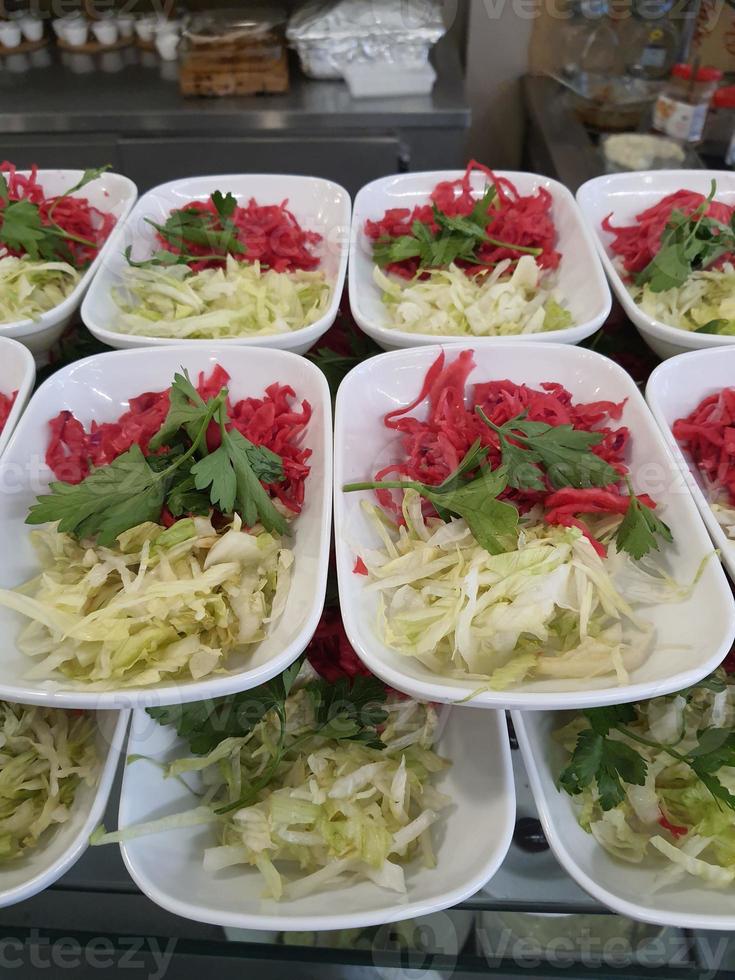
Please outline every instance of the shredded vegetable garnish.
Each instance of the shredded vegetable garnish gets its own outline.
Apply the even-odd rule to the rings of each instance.
[[[374,269],[374,280],[383,292],[383,301],[387,308],[390,326],[405,331],[443,335],[489,336],[552,331],[572,326],[573,320],[558,291],[548,277],[542,278],[541,270],[532,257],[523,256],[511,271],[511,260],[501,260],[489,274],[469,277],[456,265],[419,276],[406,285],[400,279],[387,276],[377,265]]]
[[[702,475],[705,485],[705,489],[715,515],[729,537],[735,539],[735,388],[725,388],[707,397],[686,417],[676,420],[673,426],[674,436],[689,454]]]
[[[89,689],[103,690],[121,686],[147,686],[164,680],[197,679],[225,670],[231,654],[248,651],[265,636],[267,625],[281,617],[287,596],[293,555],[277,536],[258,529],[244,530],[237,516],[226,530],[216,531],[207,517],[181,519],[167,529],[152,523],[142,524],[120,535],[114,545],[106,548],[88,540],[78,541],[52,527],[36,531],[33,536],[40,564],[40,574],[16,590],[0,590],[0,604],[31,620],[18,637],[18,648],[36,661],[28,676],[46,678],[58,672]]]
[[[653,627],[638,614],[643,606],[686,599],[693,586],[675,583],[650,555],[674,539],[650,497],[634,493],[623,456],[629,433],[606,424],[621,417],[623,405],[607,402],[574,405],[570,392],[550,381],[537,390],[505,380],[475,384],[467,405],[464,384],[473,366],[472,351],[463,351],[447,366],[443,353],[432,365],[416,400],[385,415],[386,428],[399,432],[404,456],[378,472],[374,480],[344,485],[345,492],[375,489],[382,509],[364,502],[379,546],[359,550],[354,573],[367,574],[365,595],[377,594],[378,630],[386,646],[418,659],[440,675],[482,679],[493,689],[542,678],[586,679],[613,674],[622,685],[643,662],[653,644]],[[407,414],[429,401],[424,419]],[[400,506],[391,495],[401,490]]]
[[[400,257],[400,252],[389,252],[381,262],[388,272],[411,279],[422,269],[446,265],[453,260],[472,274],[479,268],[485,269],[505,259],[517,260],[521,255],[530,252],[537,254],[539,265],[545,269],[556,269],[562,257],[555,248],[556,233],[551,212],[552,199],[549,191],[541,186],[534,195],[521,195],[509,179],[497,177],[488,168],[472,160],[460,180],[440,182],[432,191],[429,203],[410,208],[392,208],[381,219],[366,221],[365,234],[379,247],[401,247],[410,253]],[[428,262],[424,261],[419,247],[422,241],[437,236],[443,228],[455,237],[442,245],[441,254],[433,254]],[[471,187],[471,174],[476,170],[484,174],[488,182],[488,190],[482,200],[483,212],[478,214],[478,202]],[[476,226],[484,224],[487,240],[482,238]],[[460,220],[472,217],[471,227]],[[441,217],[454,219],[441,223]],[[471,246],[466,257],[468,241]]]
[[[253,197],[245,206],[238,205],[234,194],[215,191],[206,202],[192,201],[184,207],[172,211],[163,225],[154,224],[160,244],[168,252],[184,256],[195,271],[221,265],[226,257],[258,265],[278,272],[309,271],[317,268],[321,259],[310,250],[323,238],[319,233],[303,229],[294,215],[287,207],[287,199],[279,204],[258,204]]]
[[[170,408],[170,389],[157,392],[145,392],[129,400],[129,409],[116,422],[92,423],[88,430],[68,411],[63,411],[50,422],[50,437],[45,459],[58,481],[77,484],[88,475],[90,466],[101,467],[110,463],[135,445],[148,454],[150,441],[163,425]],[[304,484],[309,472],[310,449],[301,444],[303,434],[313,412],[308,401],[295,405],[295,393],[291,387],[274,382],[266,388],[263,398],[248,397],[233,403],[228,397],[226,407],[232,428],[255,445],[265,447],[282,458],[283,480],[267,484],[269,494],[280,501],[290,513],[299,514],[304,500]],[[199,374],[197,392],[206,401],[216,396],[229,380],[227,372],[217,364],[209,377]],[[219,445],[219,433],[214,425],[208,433],[208,446],[213,449]]]
[[[633,298],[648,315],[666,324],[682,329],[712,334],[735,334],[735,305],[733,298],[735,247],[734,207],[715,201],[716,184],[713,180],[709,196],[686,190],[676,191],[636,216],[633,225],[614,227],[609,214],[602,223],[603,230],[615,236],[610,247]]]
[[[579,801],[578,821],[606,850],[620,860],[635,863],[652,859],[660,869],[655,888],[659,889],[673,885],[689,875],[710,887],[726,887],[735,881],[735,689],[731,676],[720,669],[701,683],[677,694],[639,703],[585,711],[560,730],[556,736],[571,756],[559,779],[560,787]]]
[[[51,833],[70,818],[77,790],[81,785],[94,786],[99,776],[98,756],[96,746],[96,728],[93,717],[85,713],[7,703],[3,701],[0,705],[0,863],[5,864],[19,859],[47,841]]]
[[[0,324],[25,319],[36,319],[41,314],[59,305],[73,290],[80,278],[74,267],[65,262],[53,262],[35,261],[6,254],[0,258]]]
[[[630,285],[631,295],[645,313],[665,323],[686,330],[709,334],[735,335],[735,267],[730,263],[725,263],[721,269],[691,272],[684,285],[655,293],[647,282],[644,286]]]
[[[18,394],[17,390],[8,395],[0,392],[0,432],[1,434],[8,420],[16,400]]]
[[[314,323],[324,315],[329,305],[331,289],[322,271],[279,271],[264,268],[260,263],[245,264],[229,254],[224,268],[208,268],[194,273],[188,265],[130,267],[126,270],[122,287],[112,293],[120,311],[112,326],[121,332],[137,335],[179,338],[223,338],[271,335],[298,330]]]
[[[449,765],[432,750],[438,720],[433,707],[408,700],[387,699],[383,686],[372,677],[332,683],[304,678],[292,688],[297,666],[267,686],[211,704],[211,713],[202,726],[202,705],[150,710],[160,722],[174,724],[199,751],[191,757],[178,758],[165,766],[165,777],[194,777],[201,796],[195,809],[106,835],[101,828],[91,843],[106,843],[198,824],[212,824],[212,845],[203,850],[204,869],[213,873],[236,866],[256,868],[262,874],[266,897],[294,899],[349,882],[370,881],[390,891],[406,893],[405,866],[416,859],[428,867],[435,865],[432,828],[451,801],[432,782]],[[196,716],[187,717],[187,707],[197,708]]]

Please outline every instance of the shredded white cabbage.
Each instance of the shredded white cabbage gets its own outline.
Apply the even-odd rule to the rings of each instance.
[[[381,289],[388,314],[390,327],[405,331],[436,335],[488,336],[534,333],[557,330],[574,325],[573,320],[553,282],[553,277],[544,274],[531,256],[524,255],[519,260],[514,271],[509,275],[510,260],[501,261],[494,269],[486,274],[471,277],[454,264],[445,269],[432,270],[407,283],[384,273],[378,266],[374,266],[373,279]]]
[[[32,260],[26,256],[20,257],[5,255],[0,258],[0,324],[26,319],[35,320],[42,314],[57,306],[72,292],[81,277],[73,266],[64,262]]]
[[[369,880],[390,891],[406,892],[404,866],[417,858],[426,866],[434,866],[431,827],[452,800],[433,785],[433,779],[449,765],[431,749],[436,736],[437,716],[433,706],[394,697],[383,706],[389,715],[380,734],[385,748],[374,748],[359,742],[314,735],[314,706],[307,689],[299,688],[286,699],[286,729],[292,741],[279,765],[275,776],[254,804],[218,816],[214,809],[239,799],[244,788],[256,785],[270,765],[280,728],[275,712],[270,712],[247,736],[225,738],[209,755],[178,759],[164,768],[167,778],[194,772],[199,773],[201,797],[198,807],[184,813],[93,837],[94,844],[112,843],[155,832],[213,822],[217,837],[204,852],[204,869],[213,873],[232,866],[251,866],[260,870],[268,897],[296,899],[338,883]]]
[[[51,832],[69,819],[78,787],[82,784],[94,786],[99,776],[99,765],[95,741],[96,729],[93,717],[86,713],[0,702],[0,862],[4,863],[18,858],[45,841]]]
[[[125,271],[122,289],[113,290],[113,297],[121,311],[112,328],[127,334],[177,338],[214,338],[261,336],[295,331],[314,323],[327,312],[332,291],[322,271],[279,272],[261,268],[260,263],[243,263],[228,255],[226,268],[215,268],[194,272],[185,264],[162,267],[131,267]]]
[[[363,506],[382,543],[382,547],[359,550],[369,574],[365,592],[378,594],[378,631],[385,644],[400,654],[417,658],[438,675],[485,680],[492,689],[501,689],[531,678],[590,678],[614,674],[620,684],[628,681],[628,674],[645,660],[653,641],[653,627],[637,614],[646,604],[682,600],[692,588],[680,586],[659,570],[651,560],[634,561],[627,553],[616,551],[614,539],[608,542],[608,558],[601,558],[578,529],[544,525],[532,514],[523,519],[515,548],[494,556],[479,545],[463,520],[444,521],[423,517],[420,496],[410,488],[403,495],[404,526],[390,526],[383,511],[366,501]]]
[[[61,674],[89,689],[104,690],[121,686],[147,686],[163,680],[198,679],[225,670],[228,656],[236,650],[246,650],[265,637],[267,624],[282,613],[293,557],[278,537],[256,527],[247,532],[236,515],[230,528],[218,533],[207,518],[183,518],[167,529],[147,522],[121,534],[112,549],[78,540],[50,526],[32,533],[42,569],[37,577],[14,590],[0,590],[0,604],[22,614],[31,621],[19,634],[18,648],[37,661],[28,676],[46,678]]]
[[[721,321],[716,333],[735,334],[735,267],[727,262],[721,270],[697,271],[690,274],[683,286],[655,293],[647,283],[643,286],[629,285],[629,290],[634,300],[644,312],[668,325],[690,331],[696,331],[714,321]]]
[[[730,887],[735,879],[735,811],[716,799],[691,768],[657,746],[648,746],[616,730],[612,737],[626,743],[647,761],[648,771],[645,786],[624,785],[626,796],[622,803],[606,811],[600,806],[598,789],[594,781],[576,797],[579,823],[610,853],[620,860],[637,863],[654,856],[658,869],[653,891],[666,888],[689,875],[709,887]],[[674,695],[635,704],[635,719],[626,724],[637,736],[669,746],[681,755],[689,754],[700,742],[702,730],[715,727],[731,732],[735,723],[735,679],[719,669],[710,681]],[[556,737],[568,752],[573,752],[579,733],[588,727],[588,722],[579,715],[557,732]],[[722,766],[712,773],[732,793],[735,789],[735,768]],[[677,829],[675,834],[666,824]]]

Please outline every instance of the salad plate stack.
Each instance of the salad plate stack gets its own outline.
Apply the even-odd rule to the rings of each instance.
[[[28,281],[7,300],[40,302],[18,339],[39,351],[77,305],[93,337],[115,349],[59,367],[28,400],[35,372],[27,349],[0,337],[0,532],[11,543],[0,564],[0,769],[18,775],[6,810],[0,807],[0,905],[22,900],[57,879],[88,846],[119,846],[131,878],[151,900],[177,915],[230,928],[306,932],[370,926],[430,914],[470,898],[498,872],[511,843],[517,810],[505,711],[510,709],[546,838],[562,867],[597,901],[641,921],[732,930],[735,690],[726,659],[735,638],[735,602],[719,558],[735,574],[735,402],[729,349],[689,352],[656,369],[644,399],[630,375],[612,360],[575,345],[599,330],[612,306],[604,273],[649,344],[667,357],[677,346],[727,344],[733,315],[720,293],[731,272],[732,188],[723,175],[682,173],[676,186],[643,174],[619,175],[571,194],[555,181],[527,173],[495,173],[472,161],[466,170],[390,176],[362,188],[354,206],[341,186],[311,177],[227,175],[172,181],[140,197],[118,176],[97,170],[54,180],[3,164],[5,257]],[[350,310],[364,335],[312,352],[338,315],[349,259]],[[117,827],[100,821],[127,736]],[[689,323],[643,329],[643,305],[667,304]],[[26,254],[36,218],[46,230],[37,255]],[[691,263],[672,264],[684,240]]]

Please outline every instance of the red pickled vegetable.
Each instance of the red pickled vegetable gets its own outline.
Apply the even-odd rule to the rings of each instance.
[[[321,261],[309,248],[320,242],[322,237],[319,233],[303,229],[294,215],[287,207],[287,199],[279,204],[260,205],[252,197],[245,207],[237,205],[229,219],[237,230],[237,240],[246,248],[243,253],[234,254],[234,258],[250,263],[258,262],[279,272],[316,269]],[[223,230],[216,208],[211,199],[204,202],[191,202],[179,211],[184,212],[207,213],[216,219],[213,225],[215,230]],[[211,255],[211,247],[186,240],[187,255]],[[193,270],[222,266],[224,259],[209,259],[190,263]],[[176,254],[182,251],[158,233],[158,240],[163,248]]]
[[[662,235],[674,210],[690,215],[704,202],[705,196],[697,192],[681,189],[665,197],[655,205],[637,214],[633,224],[617,227],[611,223],[611,213],[602,222],[602,229],[615,236],[610,246],[612,252],[621,257],[624,268],[630,274],[637,273],[646,267],[659,251]],[[727,224],[731,221],[735,208],[713,200],[707,208],[706,215]],[[715,264],[733,260],[734,255],[722,255]]]
[[[8,420],[11,411],[17,397],[18,391],[16,390],[10,395],[6,395],[0,392],[0,434]]]
[[[353,573],[365,576],[369,574],[368,568],[362,558],[358,555],[353,569]]]
[[[394,208],[387,210],[380,220],[366,220],[365,233],[372,240],[395,238],[411,234],[411,227],[414,221],[420,221],[436,233],[432,204],[447,216],[468,216],[479,200],[470,187],[472,171],[480,171],[496,189],[496,195],[488,211],[487,233],[493,238],[519,246],[543,249],[536,259],[542,269],[555,269],[559,264],[562,255],[555,249],[556,231],[551,213],[552,199],[547,189],[541,186],[533,195],[522,195],[508,178],[498,177],[485,166],[471,159],[462,178],[438,183],[430,195],[430,202],[413,208]],[[471,275],[505,259],[517,260],[519,256],[517,251],[487,242],[480,245],[477,250],[478,264],[460,261],[456,263]],[[387,271],[406,278],[413,278],[418,271],[418,259],[412,258],[387,265]]]
[[[333,683],[343,677],[370,676],[371,672],[364,665],[352,647],[345,631],[338,606],[325,608],[315,633],[306,650],[308,660],[316,672],[328,682]]]
[[[115,422],[98,423],[92,422],[88,431],[69,411],[63,411],[50,422],[50,437],[46,452],[46,462],[58,480],[76,484],[88,475],[90,465],[104,466],[137,443],[145,453],[152,437],[161,427],[169,409],[169,389],[157,392],[146,392],[129,400],[129,409]],[[272,497],[277,497],[290,511],[299,514],[304,500],[304,484],[310,470],[307,461],[312,451],[299,445],[300,437],[311,416],[311,407],[308,401],[294,408],[295,393],[290,386],[274,383],[267,388],[262,398],[245,398],[235,403],[228,400],[227,407],[232,426],[255,444],[265,446],[282,457],[285,481],[265,486]],[[207,379],[200,372],[197,389],[205,400],[215,396],[229,380],[229,374],[218,364]]]
[[[554,425],[567,424],[576,429],[602,434],[602,440],[591,449],[620,473],[620,483],[604,488],[578,489],[569,486],[556,491],[549,485],[544,491],[509,488],[500,496],[512,502],[524,513],[538,503],[543,506],[547,523],[580,527],[601,555],[606,552],[577,517],[586,514],[625,514],[630,498],[623,491],[622,479],[628,472],[624,457],[630,431],[624,426],[613,428],[610,423],[621,418],[624,403],[605,401],[575,404],[569,391],[556,382],[547,382],[536,388],[506,380],[476,383],[465,393],[468,378],[475,365],[472,350],[463,350],[449,364],[443,351],[428,370],[417,398],[405,407],[391,411],[383,418],[386,427],[400,434],[404,458],[385,467],[375,474],[374,480],[404,478],[436,486],[451,474],[476,440],[489,449],[487,461],[493,469],[500,465],[502,459],[497,435],[476,415],[475,406],[480,406],[491,421],[500,426],[523,413],[530,420]],[[381,504],[400,521],[400,509],[391,491],[379,488],[376,493]],[[426,410],[420,418],[410,414],[425,402]],[[637,498],[651,508],[656,504],[644,494]]]
[[[675,837],[680,837],[685,836],[689,833],[689,828],[685,826],[681,826],[673,824],[669,821],[662,811],[658,821],[659,825],[670,833]]]
[[[725,492],[730,504],[735,505],[735,388],[729,387],[705,398],[687,417],[676,420],[673,426],[674,436],[688,452],[705,479],[715,488]]]
[[[89,245],[69,239],[62,239],[72,254],[74,267],[78,269],[84,268],[97,256],[99,249],[108,237],[115,224],[115,218],[111,213],[105,212],[90,204],[87,198],[75,195],[47,197],[38,180],[38,166],[33,164],[28,174],[20,173],[13,163],[6,161],[0,163],[0,170],[7,183],[9,201],[27,200],[38,207],[43,225],[55,224],[68,234],[91,241],[95,245]],[[23,251],[15,251],[2,244],[2,249],[8,254],[20,256]],[[2,216],[6,202],[0,198],[0,229]]]

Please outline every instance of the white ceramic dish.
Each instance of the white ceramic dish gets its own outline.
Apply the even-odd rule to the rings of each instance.
[[[29,348],[38,361],[44,361],[49,349],[58,339],[78,308],[98,268],[106,261],[115,233],[122,225],[137,197],[137,186],[128,178],[120,174],[107,172],[78,192],[80,196],[86,197],[93,206],[113,214],[116,218],[116,227],[98,252],[97,256],[80,278],[76,286],[63,302],[38,317],[35,321],[29,319],[0,324],[0,336],[14,338]],[[38,173],[38,181],[48,196],[61,194],[77,183],[82,176],[82,170],[72,170],[40,169]]]
[[[600,846],[592,835],[585,832],[577,822],[577,806],[571,797],[557,789],[555,780],[565,763],[565,752],[551,735],[565,723],[565,713],[544,712],[531,714],[513,711],[512,719],[545,835],[556,857],[565,870],[590,896],[621,915],[646,922],[685,929],[735,930],[735,892],[731,889],[707,889],[700,886],[696,878],[687,876],[674,886],[653,892],[656,874],[668,866],[666,862],[650,859],[638,864],[617,860]]]
[[[501,712],[479,713],[452,709],[438,742],[438,752],[453,762],[437,785],[455,801],[435,826],[436,868],[412,867],[407,874],[408,894],[402,897],[368,882],[322,891],[299,900],[263,901],[263,883],[256,869],[233,868],[216,874],[206,873],[202,866],[203,849],[212,839],[211,827],[197,827],[137,838],[121,844],[123,859],[135,883],[153,901],[177,915],[222,926],[264,930],[303,931],[349,929],[412,918],[452,906],[474,894],[498,869],[510,844],[515,816],[515,797],[505,719]],[[118,821],[120,828],[192,807],[194,799],[176,779],[164,779],[158,766],[137,762],[125,768]],[[158,759],[171,759],[183,751],[173,729],[157,726],[146,714],[135,712],[127,754],[143,753]]]
[[[36,391],[8,446],[0,467],[0,530],[0,540],[13,542],[0,567],[0,587],[13,588],[36,574],[37,564],[25,519],[29,507],[52,477],[44,462],[48,421],[66,408],[86,424],[117,419],[126,408],[128,399],[145,391],[166,389],[181,366],[194,377],[220,363],[229,371],[231,397],[259,396],[273,380],[293,386],[299,400],[308,399],[314,412],[302,439],[312,450],[304,507],[293,527],[292,547],[296,556],[286,610],[272,631],[253,653],[229,660],[230,672],[197,681],[167,682],[151,687],[92,692],[65,679],[38,681],[26,677],[33,661],[17,650],[14,640],[23,621],[17,614],[0,607],[0,697],[17,701],[68,707],[126,707],[198,700],[254,687],[282,671],[300,654],[312,636],[320,617],[325,595],[330,536],[332,443],[330,394],[323,374],[313,364],[288,352],[207,345],[197,349],[180,347],[107,353],[84,359],[58,371]]]
[[[100,770],[97,785],[92,788],[81,784],[77,789],[70,818],[45,838],[40,846],[16,863],[4,865],[0,868],[0,907],[7,907],[29,898],[51,885],[73,866],[87,849],[89,836],[103,818],[128,726],[129,711],[101,711],[96,714],[98,727],[97,740]]]
[[[28,349],[19,342],[0,336],[0,393],[9,396],[17,390],[17,395],[4,427],[0,431],[0,457],[3,452],[30,396],[35,382],[35,365],[34,360]]]
[[[363,546],[375,546],[374,533],[359,504],[369,493],[342,493],[342,485],[368,479],[379,469],[402,455],[397,437],[382,426],[383,414],[411,402],[419,392],[427,371],[441,350],[435,346],[379,355],[351,370],[338,391],[335,425],[335,538],[341,609],[347,634],[367,667],[387,683],[420,699],[457,703],[470,697],[469,706],[556,709],[626,702],[674,691],[696,682],[722,661],[735,635],[735,605],[726,579],[718,562],[709,561],[689,598],[685,602],[648,607],[640,615],[654,624],[658,641],[643,665],[631,672],[630,684],[618,686],[600,677],[575,688],[574,682],[559,680],[528,681],[507,690],[477,693],[478,682],[436,675],[414,658],[397,654],[380,641],[376,631],[377,597],[364,593],[364,577],[353,574],[356,550]],[[534,385],[551,380],[565,385],[576,401],[626,400],[620,424],[632,430],[629,460],[634,485],[638,492],[650,492],[659,503],[658,512],[671,527],[676,541],[662,554],[661,561],[680,582],[691,582],[703,558],[713,547],[676,465],[644,401],[629,375],[613,361],[587,350],[565,345],[528,345],[507,341],[474,348],[476,365],[467,383],[505,378]],[[454,345],[446,350],[448,359],[460,353]],[[421,416],[424,406],[412,413]]]
[[[731,205],[735,203],[735,173],[730,171],[686,170],[656,170],[615,174],[598,177],[584,183],[577,192],[577,201],[594,238],[607,275],[617,298],[649,347],[663,359],[689,350],[728,346],[735,343],[735,337],[698,334],[668,325],[644,313],[633,300],[625,284],[613,264],[610,248],[612,236],[601,229],[601,221],[611,213],[614,226],[632,224],[636,215],[659,202],[662,198],[682,188],[708,194],[714,178],[717,183],[716,199]]]
[[[110,290],[120,286],[122,274],[127,264],[123,254],[126,247],[131,245],[133,259],[146,259],[156,250],[155,231],[144,219],[163,223],[172,209],[181,207],[193,200],[206,200],[216,189],[234,194],[240,203],[246,203],[252,196],[260,204],[279,203],[285,199],[303,228],[319,232],[324,238],[315,249],[332,290],[328,311],[317,322],[298,331],[255,337],[227,338],[216,342],[232,346],[265,347],[304,353],[334,324],[342,294],[348,259],[351,203],[348,193],[339,185],[330,181],[309,176],[243,174],[186,178],[159,185],[142,196],[126,222],[114,237],[107,260],[95,278],[81,311],[83,320],[91,332],[105,344],[117,348],[168,346],[172,344],[201,346],[215,342],[201,339],[182,340],[124,334],[113,328],[118,312]]]
[[[352,226],[349,274],[349,296],[352,313],[360,328],[386,350],[442,343],[495,344],[509,338],[487,337],[438,336],[397,330],[390,327],[380,290],[373,280],[372,242],[364,233],[366,219],[380,219],[388,208],[416,206],[427,203],[431,192],[439,181],[459,179],[464,171],[436,171],[396,175],[375,180],[362,188],[355,199]],[[611,296],[595,252],[594,242],[583,222],[571,192],[556,180],[529,173],[498,171],[497,176],[512,180],[521,194],[532,194],[540,187],[547,188],[553,199],[552,212],[558,235],[557,247],[563,256],[558,275],[558,285],[575,320],[575,326],[553,332],[519,335],[509,339],[527,343],[550,342],[576,344],[592,334],[606,319],[611,309]],[[472,175],[472,187],[480,194],[487,181],[482,173]]]
[[[705,493],[704,481],[688,452],[681,447],[673,436],[672,427],[675,421],[689,415],[703,399],[735,383],[735,348],[691,351],[675,357],[656,368],[650,377],[646,390],[646,398],[679,467],[731,578],[735,581],[735,541],[728,538],[711,508]]]

